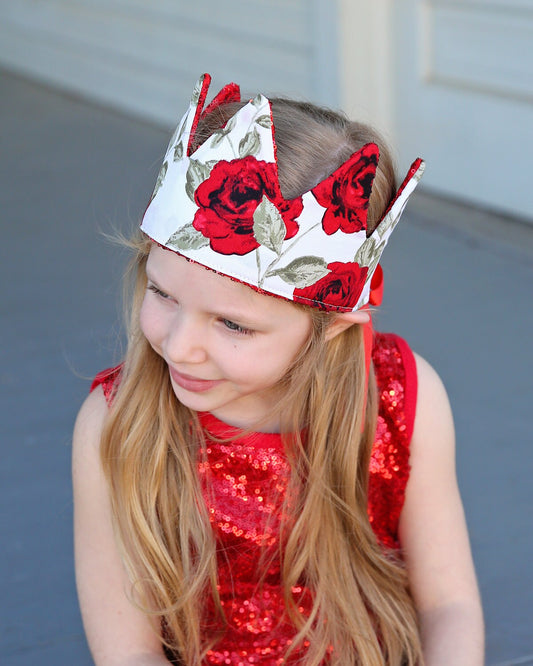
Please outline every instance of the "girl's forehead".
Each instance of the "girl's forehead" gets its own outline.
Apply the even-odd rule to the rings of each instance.
[[[236,307],[245,308],[252,313],[268,314],[273,316],[283,313],[303,313],[295,305],[284,300],[268,295],[258,293],[247,285],[238,282],[196,263],[192,262],[170,250],[153,245],[148,258],[147,269],[148,277],[159,282],[158,286],[172,295],[173,289],[183,292],[184,288],[190,294],[194,293],[202,296],[202,300],[208,301],[217,299],[226,304],[230,303]]]

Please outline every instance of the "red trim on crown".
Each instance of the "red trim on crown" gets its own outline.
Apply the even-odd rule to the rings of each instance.
[[[370,305],[377,307],[381,305],[383,297],[384,286],[384,282],[383,271],[381,266],[379,262],[371,279],[369,302]]]
[[[205,117],[207,115],[223,104],[234,102],[240,102],[241,98],[240,89],[239,85],[232,82],[224,86],[217,94],[202,113],[201,118]]]
[[[195,111],[195,113],[189,137],[187,148],[187,156],[191,155],[191,149],[193,141],[200,118],[201,117],[205,101],[211,82],[211,76],[207,73],[203,74],[201,89],[197,105]]]
[[[398,199],[409,182],[418,170],[423,162],[422,158],[417,158],[412,164],[408,172],[397,191],[394,197],[387,208],[382,217],[381,221],[384,219],[391,209],[394,204]]]

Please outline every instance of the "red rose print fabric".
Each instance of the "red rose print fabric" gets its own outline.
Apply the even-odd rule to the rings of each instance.
[[[344,310],[353,309],[356,305],[364,287],[369,267],[362,267],[355,262],[333,262],[328,264],[329,273],[314,284],[304,288],[295,288],[293,294],[293,300],[303,304],[314,305],[323,309],[340,309]]]
[[[295,199],[287,200],[282,195],[278,180],[276,139],[271,102],[260,93],[246,103],[221,127],[208,137],[196,137],[198,120],[220,105],[241,98],[238,86],[230,83],[206,106],[210,77],[204,74],[194,88],[190,104],[168,146],[152,197],[143,218],[141,229],[155,242],[197,263],[266,293],[327,310],[348,311],[363,307],[375,291],[370,282],[385,246],[399,219],[406,202],[424,172],[424,162],[419,159],[414,162],[397,195],[370,235],[366,234],[369,202],[379,159],[379,147],[371,142],[362,146],[331,174]]]
[[[379,148],[374,144],[367,144],[340,168],[329,177],[317,185],[312,191],[319,204],[326,208],[322,221],[322,225],[325,233],[331,235],[340,230],[346,233],[353,233],[366,229],[368,203],[379,158]]]
[[[276,207],[280,213],[286,228],[285,239],[289,239],[297,234],[299,227],[295,220],[303,211],[302,197],[290,200],[283,199],[277,183],[276,164],[257,160],[253,155],[231,161],[220,160],[212,170],[209,177],[197,187],[195,194],[195,202],[199,207],[193,219],[193,227],[210,240],[211,249],[222,254],[246,255],[260,246],[253,233],[254,212],[265,195]]]

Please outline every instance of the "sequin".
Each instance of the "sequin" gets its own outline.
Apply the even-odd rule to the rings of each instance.
[[[399,549],[398,533],[398,523],[405,496],[405,490],[410,470],[409,461],[409,446],[414,418],[414,407],[416,400],[416,395],[410,400],[411,408],[406,407],[406,391],[409,386],[416,393],[416,375],[406,382],[406,367],[404,362],[406,354],[411,354],[404,342],[395,336],[379,335],[373,353],[373,363],[380,394],[379,411],[376,434],[371,456],[369,471],[370,475],[369,484],[368,513],[373,528],[380,541],[389,548]]]
[[[283,658],[294,634],[294,628],[286,619],[280,576],[280,563],[276,551],[279,544],[280,509],[286,489],[290,471],[279,435],[253,433],[228,445],[211,442],[205,451],[208,465],[199,467],[206,500],[219,545],[218,561],[221,599],[228,625],[219,646],[209,651],[205,664],[266,664],[297,663],[303,654],[300,649],[288,661]],[[380,393],[380,405],[376,437],[371,456],[368,512],[374,531],[383,544],[392,548],[398,548],[398,522],[409,472],[409,448],[407,419],[412,418],[404,410],[405,373],[401,352],[394,337],[380,336],[374,352],[374,365]],[[218,438],[231,436],[232,430],[209,415],[202,415],[202,426]],[[291,589],[300,613],[307,615],[312,604],[309,590],[300,585]],[[266,574],[261,567],[262,558],[272,558]]]
[[[287,488],[289,468],[280,435],[252,433],[228,443],[207,440],[199,459],[198,470],[211,522],[216,535],[220,598],[226,621],[223,627],[213,609],[207,608],[206,626],[224,631],[222,638],[206,655],[204,664],[226,664],[233,666],[260,664],[267,666],[298,663],[307,646],[296,649],[290,659],[283,658],[296,632],[285,616],[278,549],[280,536],[280,510]],[[398,524],[409,473],[409,445],[416,401],[416,378],[411,352],[402,340],[395,336],[378,334],[373,353],[374,368],[379,392],[379,411],[375,441],[371,454],[369,470],[368,514],[374,532],[384,546],[398,549]],[[219,439],[229,437],[237,432],[209,414],[202,414],[201,421],[204,429]],[[307,615],[311,607],[311,594],[303,585],[292,587],[293,598],[301,613]],[[111,400],[119,373],[107,371],[99,376],[107,398]],[[406,382],[406,367],[410,368],[410,378]],[[415,393],[406,401],[407,390]]]

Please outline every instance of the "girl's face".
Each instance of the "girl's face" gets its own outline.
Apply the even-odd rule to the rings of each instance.
[[[188,261],[172,252],[153,245],[146,266],[148,282],[140,316],[141,329],[152,347],[167,363],[174,392],[183,404],[196,411],[209,411],[224,422],[242,428],[250,428],[259,420],[264,431],[276,431],[279,427],[279,420],[273,408],[282,397],[277,383],[283,377],[310,335],[312,327],[311,316],[285,301],[257,293],[245,286]]]

